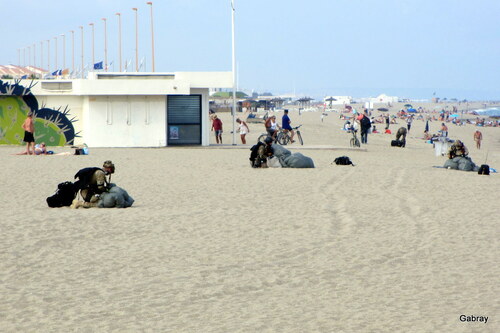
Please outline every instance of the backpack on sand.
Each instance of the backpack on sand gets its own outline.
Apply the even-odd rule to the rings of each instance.
[[[55,193],[51,197],[47,197],[46,201],[49,207],[53,208],[57,207],[70,206],[75,198],[78,190],[72,182],[68,181],[58,184],[58,187]]]
[[[348,156],[342,156],[340,157],[335,158],[334,163],[337,165],[350,165],[354,166],[354,165]]]
[[[478,171],[478,174],[481,175],[490,175],[490,170],[489,165],[484,164],[482,165],[481,165]]]

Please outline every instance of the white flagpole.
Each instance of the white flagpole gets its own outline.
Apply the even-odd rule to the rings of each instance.
[[[236,146],[236,133],[235,126],[236,120],[235,122],[236,112],[236,79],[235,62],[236,64],[235,55],[235,13],[234,0],[231,0],[232,14],[232,75],[233,83],[232,81],[233,95],[233,100],[232,117],[233,127],[232,125],[233,131],[233,140],[232,144]]]

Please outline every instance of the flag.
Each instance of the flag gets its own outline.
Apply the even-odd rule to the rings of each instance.
[[[29,77],[26,75],[24,75],[20,78],[22,79],[26,79]]]
[[[69,73],[69,69],[66,69],[62,70],[62,75],[68,75]]]
[[[53,76],[58,76],[62,75],[62,70],[57,70],[53,72],[52,73]]]
[[[99,69],[103,69],[103,61],[99,62],[94,64],[94,68],[95,70]]]

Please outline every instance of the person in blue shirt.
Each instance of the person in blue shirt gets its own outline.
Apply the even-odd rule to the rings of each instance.
[[[290,132],[291,134],[291,143],[294,143],[294,136],[295,134],[293,129],[290,124],[291,124],[291,121],[288,115],[288,109],[284,109],[284,114],[282,118],[282,127],[286,132]]]

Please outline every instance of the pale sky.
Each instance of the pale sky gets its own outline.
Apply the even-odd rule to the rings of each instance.
[[[393,96],[430,99],[435,91],[438,97],[465,99],[500,99],[500,1],[496,0],[278,0],[235,0],[236,14],[236,49],[238,84],[240,89],[277,94],[293,93],[320,98],[326,95],[349,95],[355,97],[369,97],[383,93]],[[102,18],[107,18],[108,60],[116,72],[119,67],[118,42],[118,12],[122,13],[122,58],[130,60],[135,70],[135,17],[132,7],[138,7],[139,59],[144,58],[146,70],[151,71],[150,5],[138,0],[94,0],[78,1],[56,0],[0,0],[2,15],[0,30],[1,41],[0,64],[18,64],[18,49],[21,49],[21,66],[28,57],[28,47],[36,46],[36,65],[41,67],[40,42],[44,41],[43,68],[47,68],[47,40],[51,40],[50,70],[63,69],[63,46],[61,34],[66,34],[66,68],[72,68],[71,30],[75,30],[75,67],[81,67],[81,34],[79,26],[84,26],[84,57],[86,65],[92,62],[91,22],[95,23],[95,62],[104,60],[104,24]],[[231,0],[158,0],[153,2],[155,42],[155,66],[157,72],[190,71],[231,71]],[[58,36],[58,68],[55,68],[55,40]]]

